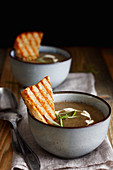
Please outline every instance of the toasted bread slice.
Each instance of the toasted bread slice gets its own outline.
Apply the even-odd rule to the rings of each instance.
[[[42,40],[43,34],[42,32],[26,32],[24,33],[23,33],[17,36],[15,41],[14,44],[14,48],[16,51],[17,57],[21,58],[22,60],[27,61],[33,60],[39,57],[39,48]]]
[[[35,85],[28,87],[21,92],[21,95],[23,99],[31,114],[37,119],[43,122],[48,124],[52,124],[53,123],[49,120],[54,120],[56,117],[56,115],[53,101],[52,92],[52,88],[50,82],[50,78],[51,77],[47,76],[45,78],[40,81],[40,82]]]

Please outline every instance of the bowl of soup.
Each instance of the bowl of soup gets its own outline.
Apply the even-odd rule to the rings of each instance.
[[[63,158],[77,158],[85,155],[96,149],[103,141],[104,140],[108,130],[110,119],[111,113],[111,109],[108,103],[102,99],[94,95],[93,95],[86,93],[70,91],[71,92],[67,92],[63,91],[65,92],[55,92],[53,95],[54,100],[55,110],[57,114],[56,122],[57,124],[56,125],[52,125],[46,124],[34,118],[28,109],[28,115],[29,125],[32,133],[37,143],[44,149],[54,155]]]
[[[40,56],[36,59],[32,61],[23,61],[16,56],[16,52],[13,48],[10,52],[10,61],[12,73],[17,81],[23,86],[26,87],[30,86],[37,83],[38,82],[44,77],[48,75],[50,75],[52,88],[54,88],[61,84],[67,77],[70,70],[72,58],[71,59],[71,54],[65,50],[59,48],[48,46],[40,46],[39,55]]]

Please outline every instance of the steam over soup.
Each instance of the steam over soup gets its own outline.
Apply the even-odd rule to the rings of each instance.
[[[54,120],[59,124],[61,125],[59,126],[66,127],[81,127],[88,126],[88,125],[96,123],[103,120],[105,118],[103,114],[100,110],[95,107],[84,103],[70,102],[56,102],[55,104],[55,108],[57,116],[58,117]]]

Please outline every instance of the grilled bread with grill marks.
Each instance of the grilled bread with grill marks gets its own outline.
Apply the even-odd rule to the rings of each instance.
[[[15,41],[14,44],[14,48],[16,52],[17,57],[21,58],[24,61],[28,61],[33,60],[39,57],[39,48],[42,40],[43,34],[42,32],[26,32],[24,33],[23,33],[17,36]]]
[[[56,115],[53,101],[52,92],[52,88],[50,82],[50,78],[51,77],[47,76],[45,78],[40,81],[40,82],[35,85],[28,87],[21,92],[21,95],[23,99],[31,114],[37,119],[43,122],[48,124],[52,124],[50,120],[54,120],[56,117]]]

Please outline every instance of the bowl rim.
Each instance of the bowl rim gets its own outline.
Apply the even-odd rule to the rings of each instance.
[[[29,109],[27,109],[28,115],[40,124],[45,125],[43,126],[48,126],[54,128],[69,129],[79,129],[93,127],[97,125],[103,123],[101,122],[105,122],[109,117],[110,119],[111,113],[111,108],[109,104],[103,99],[95,95],[89,93],[76,91],[56,91],[58,92],[53,92],[53,96],[55,94],[67,94],[65,93],[69,94],[73,93],[71,94],[79,94],[83,95],[90,96],[97,99],[101,101],[107,106],[109,111],[107,117],[106,117],[102,120],[96,123],[88,125],[89,126],[74,127],[66,127],[56,126],[49,124],[44,123],[35,118],[30,112]]]
[[[44,48],[44,47],[56,49],[66,52],[66,53],[70,56],[66,58],[66,57],[61,61],[60,61],[53,63],[33,63],[28,61],[28,62],[20,60],[16,57],[15,53],[15,49],[13,48],[9,51],[9,55],[11,59],[16,60],[17,62],[29,64],[33,65],[31,64],[36,65],[49,65],[62,63],[69,60],[72,60],[72,56],[70,52],[66,49],[64,49],[57,47],[51,46],[41,45],[40,47]],[[14,51],[14,56],[12,56],[12,51]]]

